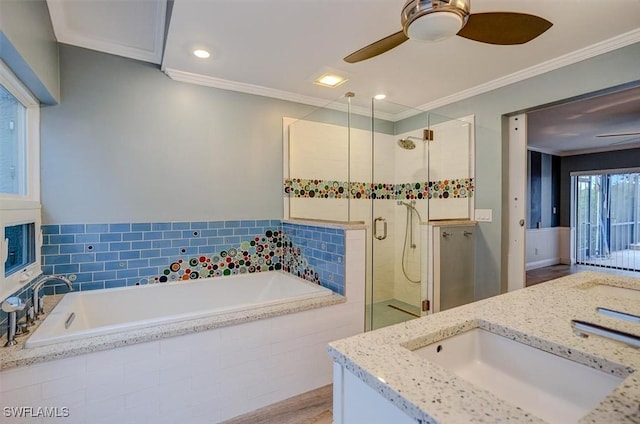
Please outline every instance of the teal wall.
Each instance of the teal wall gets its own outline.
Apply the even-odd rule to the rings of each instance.
[[[541,105],[634,81],[640,79],[640,42],[632,45],[589,59],[516,83],[433,110],[436,114],[452,117],[462,117],[474,114],[476,118],[476,191],[475,204],[476,208],[493,209],[493,223],[479,223],[479,235],[477,239],[476,278],[476,295],[481,298],[498,294],[501,290],[501,282],[506,286],[506,262],[501,259],[506,254],[502,249],[507,245],[503,241],[502,219],[506,217],[503,203],[503,189],[508,177],[502,173],[508,145],[503,128],[503,117],[514,112],[526,110]]]
[[[42,176],[43,220],[48,224],[191,220],[278,219],[282,216],[282,116],[302,118],[318,108],[289,102],[172,81],[152,65],[69,46],[60,46],[62,104],[42,110]],[[477,245],[476,278],[478,298],[500,293],[503,273],[503,186],[507,179],[503,172],[506,144],[503,135],[503,115],[635,80],[640,77],[640,43],[434,110],[437,115],[459,117],[475,114],[476,119],[476,208],[493,209],[493,223],[480,223]],[[394,131],[402,133],[403,123],[398,123]]]
[[[50,20],[47,4],[45,0],[0,0],[0,59],[7,64],[10,68],[43,104],[55,104],[60,100],[58,54],[58,47]]]

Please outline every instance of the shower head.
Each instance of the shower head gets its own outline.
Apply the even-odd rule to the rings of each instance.
[[[398,145],[402,148],[407,150],[411,150],[415,148],[416,146],[414,142],[407,137],[408,138],[400,139],[398,141]]]

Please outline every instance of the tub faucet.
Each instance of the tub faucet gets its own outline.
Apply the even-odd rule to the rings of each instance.
[[[599,325],[578,320],[571,320],[571,326],[573,331],[577,336],[585,338],[591,335],[597,335],[603,337],[626,344],[629,346],[640,349],[640,337],[635,335]]]
[[[60,275],[49,275],[41,278],[35,282],[32,288],[32,305],[34,309],[34,314],[35,318],[44,312],[44,308],[42,300],[38,293],[43,286],[47,283],[51,281],[58,281],[66,284],[70,291],[73,291],[73,286],[71,282],[67,277]]]

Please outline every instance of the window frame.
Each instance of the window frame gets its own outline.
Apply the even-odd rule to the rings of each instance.
[[[11,94],[25,107],[24,132],[24,155],[25,159],[24,178],[24,194],[0,193],[0,300],[12,294],[41,274],[41,249],[42,243],[41,222],[40,185],[40,103],[22,83],[1,59],[0,62],[0,85]],[[28,223],[35,223],[35,261],[19,271],[5,278],[5,252],[7,251],[5,239],[5,227]]]

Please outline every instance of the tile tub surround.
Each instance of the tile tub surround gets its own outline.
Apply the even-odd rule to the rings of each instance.
[[[281,269],[344,294],[344,268],[334,264],[344,264],[344,228],[329,228],[316,224],[307,224],[303,231],[298,232],[295,223],[283,225],[280,220],[243,220],[236,221],[180,222],[43,225],[43,273],[48,274],[76,275],[74,285],[77,290],[87,290],[118,287],[139,284],[221,276]],[[44,290],[49,294],[66,292],[66,287],[61,285]]]
[[[312,300],[302,301],[283,310],[283,305],[238,314],[222,323],[219,317],[197,320],[32,349],[10,348],[0,350],[0,397],[5,405],[28,406],[56,405],[67,406],[71,415],[64,423],[152,422],[157,423],[194,422],[219,422],[331,383],[331,360],[326,354],[326,345],[331,340],[361,332],[363,328],[365,234],[363,230],[345,230],[346,298],[333,294],[333,304],[314,305]]]
[[[640,279],[589,272],[583,272],[442,312],[402,324],[330,343],[329,351],[336,364],[395,405],[411,419],[427,423],[433,422],[452,423],[513,421],[518,422],[542,422],[541,420],[479,388],[411,352],[418,348],[478,326],[507,337],[589,366],[626,378],[616,389],[579,422],[618,423],[634,423],[640,421],[640,355],[638,350],[610,340],[594,336],[584,339],[574,335],[570,326],[571,319],[579,319],[608,326],[640,336],[640,330],[636,324],[596,314],[596,307],[600,306],[640,315],[640,304],[634,299],[596,294],[587,289],[596,283],[640,289]]]

